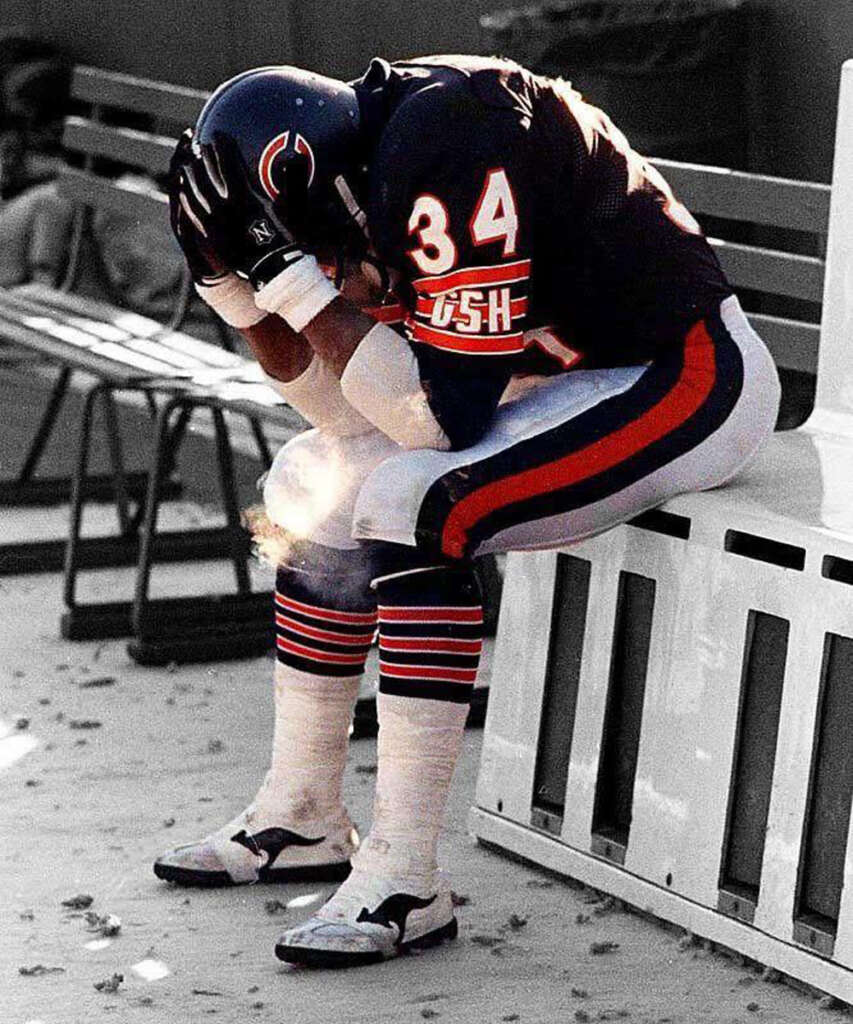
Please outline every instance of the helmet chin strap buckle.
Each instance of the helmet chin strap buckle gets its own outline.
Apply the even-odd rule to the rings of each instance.
[[[363,234],[367,237],[367,219],[366,215],[356,200],[346,180],[342,175],[338,175],[334,180],[335,187],[348,212]]]

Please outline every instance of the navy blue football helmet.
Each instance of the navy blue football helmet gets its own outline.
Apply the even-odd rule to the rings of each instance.
[[[192,147],[197,155],[215,159],[226,184],[233,173],[244,177],[239,186],[247,186],[273,203],[275,214],[293,237],[308,248],[329,244],[354,250],[364,247],[365,218],[362,209],[367,173],[364,148],[359,126],[359,106],[354,88],[342,82],[291,66],[271,66],[245,71],[221,85],[206,102],[194,131]]]

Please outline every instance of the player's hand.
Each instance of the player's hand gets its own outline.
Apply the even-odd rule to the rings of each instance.
[[[258,289],[290,266],[304,258],[303,250],[281,223],[274,210],[271,201],[252,187],[247,170],[241,166],[238,151],[224,142],[218,148],[208,145],[199,153],[189,146],[189,159],[182,163],[182,206],[199,224],[215,250],[220,253],[228,267]]]
[[[170,221],[173,232],[184,254],[194,283],[205,286],[218,283],[230,272],[224,260],[218,255],[203,223],[195,214],[193,205],[187,198],[188,181],[185,176],[184,167],[191,157],[190,147],[192,138],[192,129],[186,129],[180,139],[171,160],[167,187],[169,200]]]

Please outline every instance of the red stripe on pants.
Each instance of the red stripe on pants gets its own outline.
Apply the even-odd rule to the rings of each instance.
[[[560,459],[490,483],[472,492],[453,506],[442,531],[442,551],[452,558],[464,558],[468,533],[477,522],[502,507],[551,491],[559,490],[606,471],[677,429],[699,409],[709,396],[716,380],[716,365],[714,345],[703,321],[691,327],[685,339],[684,363],[678,380],[664,397],[635,420],[593,443]]]

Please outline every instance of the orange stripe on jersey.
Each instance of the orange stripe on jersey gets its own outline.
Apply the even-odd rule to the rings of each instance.
[[[523,333],[520,331],[509,334],[497,335],[466,335],[436,329],[409,319],[406,326],[411,332],[412,340],[422,342],[445,350],[477,355],[512,354],[524,351]]]
[[[380,323],[389,324],[394,324],[403,322],[407,312],[401,303],[394,303],[380,306],[370,306],[364,308],[364,312],[372,317]]]
[[[416,315],[431,317],[437,300],[432,297],[417,296],[415,311]],[[514,319],[526,314],[528,310],[528,297],[523,297],[510,299],[510,315]],[[485,311],[490,307],[486,300],[479,302],[470,302],[470,308]],[[371,310],[366,310],[366,312],[373,314]]]
[[[435,295],[465,287],[487,287],[503,284],[507,284],[528,279],[532,262],[528,259],[503,264],[455,270],[445,274],[415,279],[412,284],[417,292],[428,295]]]
[[[714,385],[716,377],[716,363],[714,347],[704,322],[699,322],[687,334],[682,372],[673,387],[657,404],[628,424],[582,449],[557,460],[498,480],[473,491],[453,506],[442,530],[442,551],[450,557],[463,558],[468,532],[478,521],[501,507],[550,491],[558,490],[607,471],[677,429],[704,404]]]

